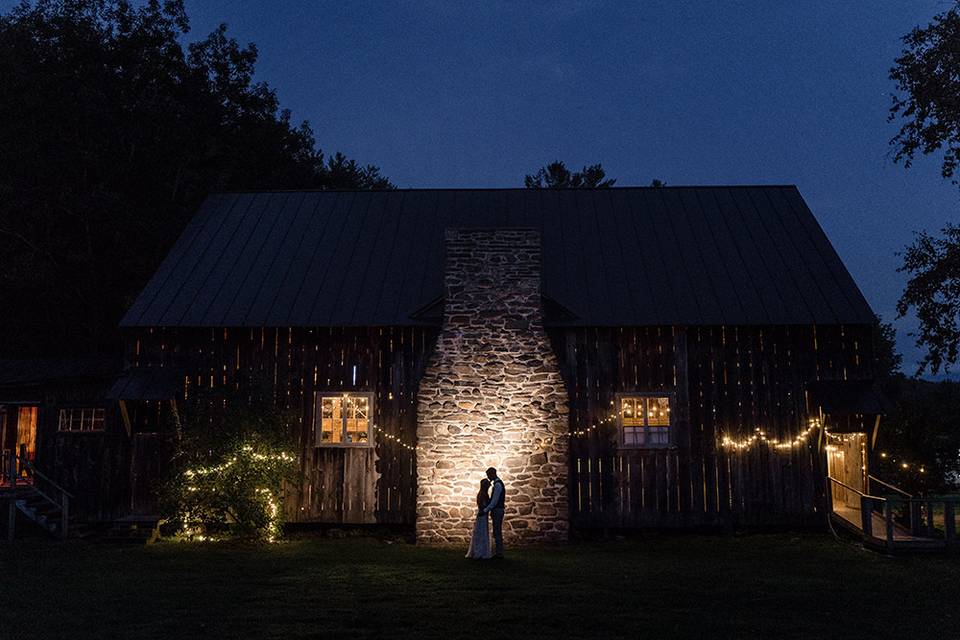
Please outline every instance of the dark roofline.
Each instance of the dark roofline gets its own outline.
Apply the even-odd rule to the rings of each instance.
[[[325,190],[221,193],[208,198],[122,321],[120,326],[400,326],[424,324],[410,316],[443,295],[443,228],[540,228],[543,250],[542,291],[576,316],[575,326],[854,324],[873,322],[874,315],[795,186],[622,187],[606,189],[409,189],[393,191]]]
[[[37,358],[8,358],[0,359],[0,388],[35,386],[52,383],[91,380],[109,379],[118,376],[123,370],[123,360],[118,356],[93,356],[81,356]]]
[[[619,191],[674,189],[751,189],[790,188],[799,190],[796,184],[716,184],[670,185],[659,187],[649,186],[624,186],[565,189],[529,189],[525,187],[419,187],[384,189],[324,189],[320,188],[300,189],[258,189],[211,191],[208,195],[220,195],[262,193],[379,193],[416,192],[489,192],[493,191],[502,192],[525,191],[578,191],[583,192],[596,191],[600,192]]]

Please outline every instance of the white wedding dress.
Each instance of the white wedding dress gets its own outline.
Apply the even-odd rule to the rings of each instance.
[[[481,511],[477,516],[469,548],[465,557],[471,559],[490,559],[492,556],[492,551],[489,526],[489,515]]]

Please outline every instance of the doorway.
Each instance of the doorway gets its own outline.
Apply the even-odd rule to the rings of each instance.
[[[39,407],[34,405],[7,405],[0,408],[0,450],[2,450],[2,462],[0,466],[3,472],[2,479],[8,479],[10,472],[11,453],[15,453],[21,460],[21,464],[16,473],[21,478],[27,478],[27,469],[23,462],[33,462],[36,456],[37,428]]]
[[[833,511],[858,524],[861,505],[861,497],[865,492],[867,471],[866,448],[866,433],[845,433],[843,434],[828,434],[827,459],[828,476],[830,480]]]

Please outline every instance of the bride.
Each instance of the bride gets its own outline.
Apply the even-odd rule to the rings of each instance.
[[[492,555],[488,524],[488,515],[483,511],[490,499],[489,495],[490,481],[485,478],[481,481],[479,492],[476,499],[478,508],[478,512],[469,548],[465,558],[473,559],[489,559]]]

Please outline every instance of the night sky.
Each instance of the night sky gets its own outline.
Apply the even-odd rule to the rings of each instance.
[[[460,2],[442,1],[343,3],[187,0],[195,39],[226,22],[233,37],[259,46],[258,77],[274,86],[296,120],[310,120],[322,148],[375,164],[401,187],[521,187],[523,175],[556,158],[573,165],[600,162],[621,186],[646,185],[655,177],[674,185],[796,183],[876,312],[891,320],[904,281],[896,254],[918,229],[936,230],[956,218],[960,190],[939,176],[939,158],[923,158],[909,171],[892,163],[888,142],[898,127],[886,121],[893,84],[887,77],[904,33],[952,5],[944,0],[889,0],[866,2],[679,2]],[[896,323],[906,368],[911,373],[918,354],[909,336],[910,320]]]

